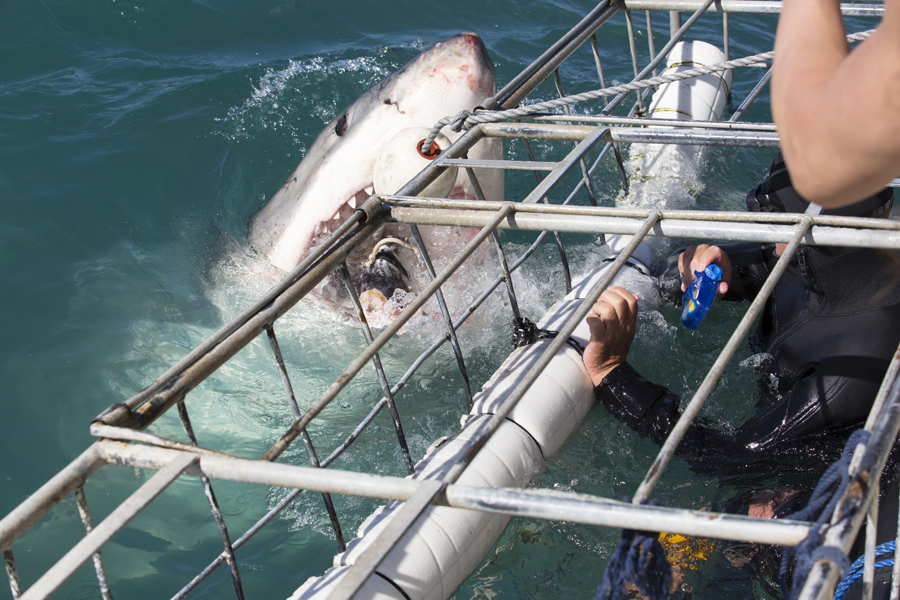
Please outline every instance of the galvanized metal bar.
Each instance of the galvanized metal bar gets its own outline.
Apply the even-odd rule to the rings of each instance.
[[[438,287],[435,293],[446,329],[454,354],[461,377],[466,404],[466,411],[470,411],[474,404],[468,373],[462,351],[456,333],[452,317],[445,301],[442,290]],[[410,227],[428,274],[432,281],[436,278],[436,273],[425,244],[418,227],[412,223]],[[482,194],[480,188],[476,188],[479,194]]]
[[[765,74],[732,115],[729,120],[729,122],[735,122],[740,120],[745,112],[756,99],[771,79],[773,70],[770,67]]]
[[[726,60],[730,60],[730,41],[729,36],[728,15],[727,11],[722,13],[723,25],[723,52],[725,56]]]
[[[647,10],[645,13],[648,41],[648,48],[650,57],[656,56],[655,46],[653,37],[652,16],[651,11]],[[655,77],[657,74],[657,72],[654,68],[651,75]]]
[[[721,129],[652,127],[639,128],[633,127],[598,128],[587,125],[556,125],[544,123],[517,123],[502,122],[481,125],[486,134],[491,137],[519,139],[527,136],[532,138],[563,141],[570,140],[585,140],[592,136],[598,137],[597,141],[629,143],[696,145],[726,147],[750,147],[777,148],[780,142],[777,132],[733,130],[725,131]]]
[[[626,23],[626,29],[628,36],[629,48],[633,73],[633,77],[637,77],[639,72],[638,59],[634,31],[634,24],[631,10],[626,6],[624,10]],[[650,55],[651,59],[655,55],[651,53]]]
[[[602,66],[602,62],[599,51],[596,35],[596,33],[593,33],[590,38],[593,55],[597,71],[599,83],[600,83],[600,89],[605,89],[606,87],[605,79]],[[608,95],[603,95],[604,102],[607,99]]]
[[[680,221],[693,221],[705,223],[728,223],[743,225],[748,223],[765,224],[798,224],[806,218],[802,213],[776,213],[733,211],[673,210],[656,210],[640,208],[596,207],[537,204],[507,203],[500,201],[457,200],[453,199],[395,196],[383,196],[391,211],[395,211],[402,207],[429,208],[447,208],[462,212],[467,210],[492,213],[506,204],[513,206],[518,218],[523,214],[597,216],[619,218],[645,219],[652,213],[658,212],[663,220]],[[888,219],[827,215],[813,216],[814,227],[843,227],[861,230],[886,231],[900,231],[900,222]],[[398,222],[392,215],[391,222]]]
[[[76,489],[84,485],[90,475],[102,466],[104,462],[96,444],[92,444],[90,447],[8,514],[0,522],[0,550],[9,551],[14,541],[62,500]]]
[[[510,205],[498,211],[494,217],[450,263],[439,276],[426,287],[376,339],[374,343],[369,345],[346,370],[305,413],[264,455],[264,460],[275,460],[306,426],[347,384],[355,376],[377,351],[381,349],[406,322],[415,314],[443,283],[454,273],[482,242],[513,209]]]
[[[544,489],[491,488],[450,485],[446,491],[447,505],[454,507],[538,519],[649,531],[666,531],[688,536],[786,546],[794,546],[804,539],[813,526],[807,522],[756,518],[743,515],[679,509],[656,506],[640,506],[585,494]]]
[[[872,600],[872,596],[874,580],[874,570],[878,515],[878,507],[879,503],[876,501],[870,503],[867,513],[866,520],[866,532],[864,556],[863,579],[863,588],[862,597],[866,600]],[[873,494],[875,498],[879,498],[880,480],[880,475],[874,478],[873,485],[874,490]]]
[[[673,39],[678,35],[678,31],[681,26],[681,14],[677,11],[670,11],[669,15],[670,19],[670,38]]]
[[[393,394],[378,353],[376,352],[371,358],[384,395],[384,399],[390,411],[398,441],[408,474],[412,475],[415,471],[413,461],[412,461],[398,411],[394,402]],[[351,279],[350,273],[345,261],[340,264],[340,270],[344,284],[354,304],[363,334],[367,345],[372,344],[374,340],[356,290]],[[301,416],[299,412],[295,416],[295,420],[299,420]],[[304,428],[302,435],[308,438],[308,434]],[[342,539],[339,545],[343,545]]]
[[[267,461],[202,455],[190,455],[200,457],[199,462],[187,470],[190,475],[205,475],[210,478],[247,483],[366,497],[385,500],[404,500],[415,492],[417,485],[414,480],[397,477],[390,477],[333,469],[325,469],[277,463]],[[177,457],[188,453],[153,447],[132,445],[114,441],[98,441],[104,458],[108,463],[144,469],[158,470]]]
[[[510,306],[514,319],[518,322],[522,319],[518,304],[517,298],[515,293],[511,275],[500,241],[499,236],[495,230],[492,235],[492,241],[500,262],[502,271],[502,278],[506,285]],[[568,287],[570,290],[571,286],[569,281]]]
[[[773,123],[757,122],[679,120],[630,116],[602,115],[583,115],[579,114],[563,115],[536,113],[518,119],[515,121],[526,125],[535,122],[542,122],[555,124],[568,123],[578,123],[612,125],[627,125],[637,127],[657,127],[738,130],[753,131],[778,131]]]
[[[560,233],[553,231],[554,240],[561,263],[564,267],[564,271],[567,288],[567,294],[571,289],[571,278],[565,249]],[[526,152],[530,159],[534,159],[535,155],[532,147],[528,140],[523,137],[522,141],[525,148]],[[533,171],[538,184],[542,182],[543,178],[542,174],[537,171]],[[540,202],[544,204],[549,204],[549,198],[545,195]],[[574,190],[578,191],[584,183],[582,179],[576,186]],[[570,199],[566,203],[574,197],[570,195]]]
[[[101,552],[99,550],[92,555],[92,558],[102,598],[105,600],[112,600],[112,596],[102,560]],[[75,491],[76,502],[81,519],[87,535],[93,530],[93,522],[83,487],[79,487]]]
[[[297,404],[291,383],[273,325],[266,328],[266,334],[278,368],[291,412],[295,420],[300,418],[301,413]],[[329,493],[322,493],[323,501],[334,532],[339,552],[343,552],[346,548],[338,516]],[[320,467],[316,451],[308,431],[304,430],[301,434],[309,459],[313,467]]]
[[[365,224],[351,230],[338,244],[295,279],[291,279],[290,285],[256,313],[245,321],[226,338],[184,370],[172,383],[157,393],[151,402],[147,402],[132,411],[125,405],[115,405],[96,418],[95,423],[138,429],[144,429],[174,404],[184,399],[187,393],[265,330],[267,326],[285,313],[312,289],[374,231],[382,224],[383,214],[371,214]],[[377,197],[374,202],[370,199],[363,206],[371,205],[381,207],[381,200]]]
[[[638,60],[634,32],[633,22],[630,10],[626,8],[625,13],[629,47],[632,63],[634,78],[637,79],[639,73]],[[638,112],[642,114],[645,112],[643,106],[639,104]],[[640,102],[642,96],[638,96]]]
[[[687,405],[662,446],[658,455],[634,495],[632,502],[638,504],[647,499],[664,471],[682,439],[720,378],[725,368],[764,307],[766,302],[799,246],[802,239],[812,226],[812,218],[805,217],[798,226],[791,240],[754,299],[749,308],[712,366],[695,394]]]
[[[231,574],[236,596],[239,600],[243,600],[244,596],[242,583],[230,536],[210,481],[205,475],[201,475],[200,480],[219,534],[223,547],[223,553]],[[185,433],[191,445],[198,446],[197,439],[191,423],[185,402],[180,402],[178,406],[178,412]]]
[[[707,222],[677,219],[664,219],[652,233],[655,236],[730,241],[755,241],[763,243],[785,243],[791,240],[792,229],[788,224],[780,225],[749,222],[733,223],[718,221]],[[511,217],[502,223],[498,228],[523,231],[558,231],[562,232],[631,235],[640,229],[640,221],[636,218],[616,218],[577,214],[568,215],[556,214],[538,216],[533,214],[516,211],[515,218]],[[812,245],[855,248],[881,248],[900,249],[900,232],[889,230],[876,230],[866,231],[867,238],[863,239],[858,231],[845,228],[814,226],[802,241],[803,245]],[[482,225],[486,219],[485,214],[478,210],[458,211],[451,215],[428,209],[397,207],[391,210],[397,222],[409,223],[476,227]]]
[[[582,180],[589,199],[590,206],[597,206],[597,202],[591,181],[589,172],[584,157],[579,161],[582,172]],[[565,97],[565,92],[558,69],[554,71],[554,79],[558,94],[560,98]],[[563,107],[565,115],[571,114],[570,106],[567,105]],[[565,270],[569,271],[567,265]],[[571,291],[571,287],[567,291]]]
[[[171,484],[187,469],[200,459],[197,455],[179,454],[118,507],[68,552],[36,582],[21,595],[21,600],[34,600],[47,597],[55,591],[100,548],[122,529],[142,510]]]
[[[477,168],[511,170],[540,171],[551,171],[556,166],[556,162],[536,161],[489,160],[485,159],[448,159],[438,158],[435,162],[439,162],[443,165],[461,168]]]
[[[94,437],[123,441],[139,442],[159,447],[189,452],[193,453],[226,456],[234,456],[222,452],[158,436],[144,432],[122,427],[117,427],[100,424],[95,422],[91,424],[89,431]]]
[[[782,2],[766,0],[717,0],[714,4],[707,8],[708,12],[744,13],[749,14],[770,14],[775,15],[781,12]],[[624,0],[625,6],[632,10],[676,11],[689,12],[695,11],[704,4],[699,0]],[[841,15],[848,16],[880,18],[885,10],[882,3],[840,3]]]
[[[292,386],[274,329],[274,326],[270,326],[265,329],[271,350],[277,366],[286,396],[290,410],[295,419],[300,418],[300,412]]]
[[[22,589],[15,563],[13,553],[11,549],[6,549],[4,552],[4,561],[13,600],[18,600],[21,594]]]

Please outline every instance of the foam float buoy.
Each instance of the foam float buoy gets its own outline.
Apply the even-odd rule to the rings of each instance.
[[[426,137],[430,132],[429,128],[419,127],[402,130],[388,141],[376,162],[373,181],[375,192],[379,194],[394,194],[407,183],[451,144],[450,140],[442,134],[437,135],[429,153],[423,153],[420,148]],[[457,176],[457,169],[452,167],[447,169],[422,191],[419,196],[445,198],[452,192]]]

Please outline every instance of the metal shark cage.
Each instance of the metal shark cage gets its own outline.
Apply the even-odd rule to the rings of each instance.
[[[96,442],[0,522],[0,541],[13,598],[47,598],[80,567],[92,559],[102,597],[112,598],[101,555],[103,546],[181,475],[199,476],[225,549],[174,597],[185,597],[219,566],[230,570],[237,598],[245,597],[236,552],[303,492],[321,493],[341,552],[346,546],[331,494],[346,494],[403,502],[402,508],[332,593],[333,598],[352,598],[391,548],[427,507],[437,505],[604,526],[673,532],[691,536],[795,546],[815,524],[638,505],[651,494],[684,433],[701,408],[800,244],[900,249],[900,222],[816,215],[622,209],[596,206],[593,176],[604,160],[615,166],[627,191],[628,182],[618,145],[634,143],[776,148],[779,140],[773,124],[740,121],[770,79],[770,69],[746,69],[760,81],[724,122],[650,120],[642,115],[652,86],[643,87],[672,48],[699,20],[721,19],[725,54],[729,52],[728,16],[732,13],[778,13],[781,3],[764,0],[605,0],[471,117],[479,118],[455,144],[394,196],[372,196],[347,221],[270,291],[136,395],[103,411],[89,426]],[[766,284],[743,316],[639,486],[631,504],[588,495],[536,489],[492,489],[459,485],[459,476],[562,345],[645,236],[790,243]],[[559,232],[630,235],[634,237],[537,362],[442,480],[420,480],[327,469],[361,434],[382,408],[390,411],[407,472],[415,471],[394,399],[424,361],[446,343],[452,346],[470,407],[473,395],[457,330],[492,293],[507,293],[513,317],[520,317],[511,275],[549,235],[554,236],[563,266],[567,258]],[[199,444],[189,418],[190,392],[254,339],[265,334],[283,385],[292,424],[258,459],[245,459]],[[317,400],[304,409],[297,404],[276,334],[279,318],[333,271],[344,281],[357,309],[367,346]],[[392,324],[375,336],[367,324],[344,260],[385,221],[410,224],[432,280]],[[865,518],[877,512],[878,477],[900,429],[900,351],[891,364],[865,427],[873,435],[851,465],[851,482],[825,532],[826,543],[848,551]],[[17,572],[16,540],[70,494],[74,495],[87,534],[37,580],[24,587]],[[374,365],[383,395],[363,421],[323,460],[307,430],[308,425],[369,364]],[[551,79],[564,97],[560,66],[575,53],[591,53],[601,88],[599,109],[590,115],[538,112],[509,116],[543,81]],[[503,202],[443,200],[415,196],[448,165],[466,170],[475,183],[480,169],[532,170],[538,182],[526,196]],[[446,330],[397,382],[387,380],[378,352],[432,296],[438,299]],[[237,481],[292,490],[265,517],[234,540],[213,493],[213,480]],[[443,298],[441,287],[482,242],[494,245],[502,271],[466,311],[452,316]],[[93,524],[83,486],[105,464],[155,470],[155,474],[101,522]],[[596,32],[605,23],[622,12],[627,22],[635,88],[619,92],[606,87]],[[440,274],[434,271],[416,227],[421,224],[481,227],[479,232]],[[466,159],[466,151],[482,137],[500,137],[522,146],[529,160],[478,161]],[[839,573],[831,562],[818,561],[804,584],[802,598],[832,597]],[[509,264],[498,237],[503,229],[539,232],[531,248]],[[156,436],[146,429],[172,407],[178,411],[188,443]],[[632,11],[643,11],[651,60],[640,70]],[[538,159],[532,143],[540,139],[575,145],[562,159]],[[311,466],[296,466],[277,460],[298,437],[306,449]],[[653,17],[669,21],[670,41],[657,51],[652,35]],[[881,4],[844,4],[844,15],[880,17]],[[869,532],[866,581],[872,581],[874,533]],[[587,205],[572,205],[577,197],[587,198]]]

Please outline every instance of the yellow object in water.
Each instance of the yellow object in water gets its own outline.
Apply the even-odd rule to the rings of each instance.
[[[689,537],[678,534],[661,532],[659,536],[659,540],[665,550],[668,561],[675,567],[683,567],[692,570],[696,570],[700,562],[708,559],[715,546],[714,542],[710,539]]]

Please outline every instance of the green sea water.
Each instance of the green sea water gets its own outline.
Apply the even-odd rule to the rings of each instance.
[[[247,221],[284,182],[324,124],[360,93],[436,41],[465,30],[479,33],[489,48],[501,86],[576,23],[593,5],[562,0],[544,2],[372,3],[345,0],[199,1],[47,0],[40,2],[0,2],[0,408],[0,516],[7,513],[93,442],[87,428],[96,414],[138,391],[270,287],[273,281],[254,267],[245,232]],[[170,597],[222,550],[197,480],[182,479],[103,551],[115,597]],[[584,597],[595,590],[619,532],[517,519],[457,597]],[[291,424],[263,338],[250,345],[191,396],[190,412],[201,442],[243,456],[256,457]],[[318,497],[303,494],[281,518],[237,554],[248,597],[286,597],[303,581],[328,569],[336,547]],[[600,410],[594,410],[574,440],[551,463],[536,484],[618,497],[632,493],[656,449]],[[305,303],[287,316],[278,331],[301,405],[315,399],[363,346],[358,327],[318,305]],[[643,316],[635,353],[637,367],[683,395],[694,391],[740,312],[724,308],[699,335],[676,328],[677,310]],[[454,431],[464,402],[450,351],[440,351],[397,400],[415,461],[436,438]],[[771,159],[772,152],[713,150],[696,176],[694,202],[702,208],[736,208]],[[29,585],[78,538],[80,527],[74,503],[67,499],[13,547],[24,584]],[[462,335],[474,384],[483,384],[510,350],[503,301],[498,298]],[[374,372],[366,369],[343,400],[310,430],[319,447],[328,452],[381,395]],[[215,488],[234,539],[284,495],[285,491],[221,482]],[[356,452],[335,466],[404,476],[388,415],[380,415]],[[659,491],[664,503],[701,508],[741,487],[730,480],[695,476],[678,463]],[[754,408],[745,390],[755,389],[755,358],[746,346],[710,408],[712,418],[737,424]],[[549,245],[516,281],[526,313],[536,321],[563,284]],[[85,489],[97,522],[152,474],[121,469],[100,471]],[[766,594],[757,576],[721,577],[730,563],[721,558],[690,574],[696,587],[747,596]],[[624,18],[618,16],[600,31],[608,82],[627,80],[630,67]],[[732,57],[771,49],[775,19],[732,17]],[[411,358],[428,346],[437,330],[424,325],[386,350],[387,374],[396,381]],[[377,502],[355,498],[336,498],[348,539]],[[588,53],[565,66],[561,77],[572,90],[590,89],[595,70]],[[582,236],[569,237],[576,272],[603,254],[599,244]],[[96,598],[92,571],[86,566],[59,592],[59,597]],[[234,597],[228,572],[220,569],[194,596]],[[597,174],[601,202],[611,205],[621,192],[611,168]],[[695,37],[721,43],[721,20],[710,18],[699,24]],[[176,417],[165,416],[153,432],[183,438]],[[534,238],[520,234],[502,238],[513,255]],[[737,76],[735,99],[750,90],[759,76]],[[533,182],[515,176],[507,181],[508,199]],[[745,120],[768,120],[765,105],[750,110]],[[284,460],[305,465],[305,451],[296,448]],[[668,22],[655,23],[659,49]],[[555,92],[546,85],[536,99],[549,99]]]

